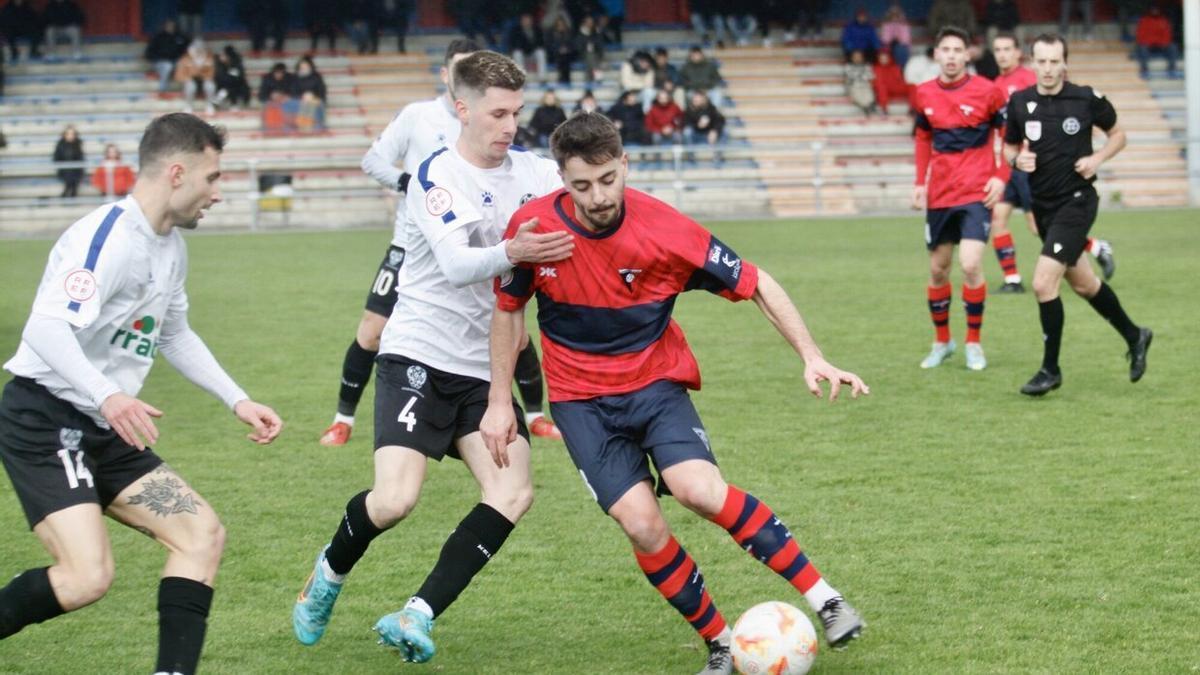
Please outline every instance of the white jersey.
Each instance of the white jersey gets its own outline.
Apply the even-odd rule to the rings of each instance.
[[[134,198],[127,197],[117,202],[100,207],[77,221],[64,232],[51,251],[31,313],[68,321],[86,358],[125,394],[136,397],[152,366],[164,324],[187,317],[188,299],[185,290],[187,255],[184,239],[175,228],[165,235],[156,235]],[[77,390],[45,363],[23,340],[15,356],[3,366],[15,375],[31,378],[105,427],[108,426],[88,394]]]
[[[501,243],[511,215],[526,202],[562,188],[562,181],[555,162],[518,148],[511,148],[502,166],[484,170],[468,163],[453,146],[434,153],[421,164],[409,185],[404,236],[407,243],[407,256],[398,281],[398,300],[382,335],[380,353],[399,354],[446,372],[489,380],[489,331],[495,297],[491,278],[459,288],[451,283],[437,261],[433,249],[447,234],[465,228],[471,248],[491,248]]]
[[[454,109],[447,101],[445,96],[439,96],[435,99],[411,103],[401,110],[374,142],[362,159],[362,169],[383,185],[393,190],[397,189],[400,176],[405,172],[415,177],[421,162],[439,148],[453,145],[460,135],[461,125]],[[392,245],[402,247],[406,246],[401,237],[406,212],[405,199],[398,202]],[[395,166],[402,160],[403,171]]]

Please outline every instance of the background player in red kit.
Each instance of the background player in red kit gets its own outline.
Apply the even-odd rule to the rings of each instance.
[[[706,432],[686,391],[700,386],[699,367],[671,313],[678,293],[700,288],[733,300],[752,299],[805,361],[805,381],[812,394],[821,396],[820,381],[831,381],[831,400],[845,383],[855,396],[869,391],[861,379],[826,362],[785,291],[768,275],[740,257],[701,226],[655,198],[625,187],[627,162],[616,127],[602,115],[584,113],[560,125],[550,141],[567,189],[528,203],[511,217],[508,237],[529,220],[537,220],[537,233],[572,232],[576,246],[572,258],[554,263],[520,266],[497,282],[497,307],[492,320],[491,364],[493,383],[480,429],[497,465],[507,464],[507,439],[517,432],[510,381],[524,321],[523,306],[536,292],[549,399],[570,455],[599,505],[621,525],[647,578],[709,644],[709,658],[703,673],[731,673],[730,631],[706,589],[698,567],[672,535],[657,502],[649,462],[653,460],[662,485],[684,506],[725,528],[739,545],[797,587],[823,622],[827,641],[839,647],[858,635],[864,625],[855,610],[819,574],[770,507],[722,479]]]
[[[912,197],[913,209],[926,208],[926,244],[930,254],[930,282],[927,294],[936,336],[929,355],[921,362],[921,368],[934,368],[947,359],[955,350],[948,323],[951,292],[949,276],[954,247],[959,244],[959,258],[963,273],[963,299],[967,317],[966,358],[968,369],[983,370],[987,363],[979,341],[987,288],[980,264],[988,238],[991,217],[989,211],[1002,197],[1008,168],[997,160],[996,133],[1003,125],[1004,98],[990,80],[966,73],[968,34],[959,28],[945,27],[935,36],[935,57],[941,69],[940,76],[919,86],[914,97],[916,112],[916,179]]]

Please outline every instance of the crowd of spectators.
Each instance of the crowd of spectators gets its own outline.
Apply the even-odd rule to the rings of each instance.
[[[82,31],[86,18],[84,13],[75,0],[50,0],[40,12],[30,0],[10,0],[0,11],[0,34],[8,43],[11,60],[15,62],[20,59],[19,44],[23,42],[28,46],[28,58],[43,58],[42,47],[45,43],[48,56],[55,56],[59,45],[64,41],[69,43],[74,59],[82,59]]]

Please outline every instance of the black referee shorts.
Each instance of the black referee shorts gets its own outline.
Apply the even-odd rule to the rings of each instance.
[[[1086,247],[1088,235],[1097,215],[1099,198],[1094,188],[1090,186],[1051,200],[1035,199],[1033,209],[1039,236],[1044,242],[1041,253],[1070,267],[1076,263]]]
[[[0,398],[0,457],[10,478],[31,529],[52,513],[84,503],[97,503],[103,511],[127,487],[146,474],[159,467],[163,462],[151,449],[139,451],[122,440],[115,432],[101,428],[88,416],[28,378],[16,377],[6,385]]]

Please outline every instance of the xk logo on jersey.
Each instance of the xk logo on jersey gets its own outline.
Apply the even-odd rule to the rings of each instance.
[[[157,323],[156,319],[148,314],[133,322],[131,329],[117,329],[109,343],[125,350],[132,350],[138,355],[153,358],[157,352],[157,341],[149,337],[154,334]]]

